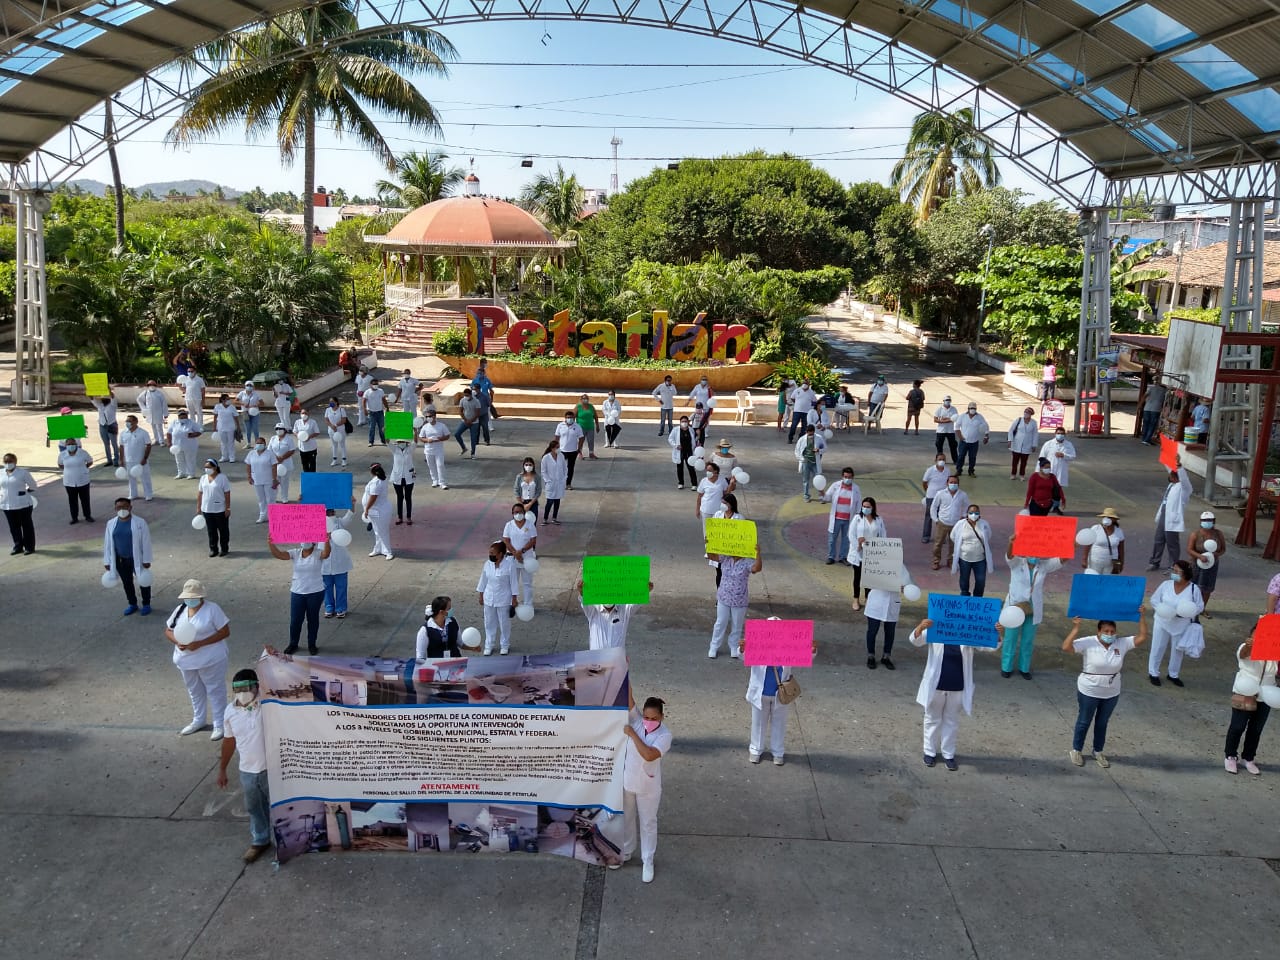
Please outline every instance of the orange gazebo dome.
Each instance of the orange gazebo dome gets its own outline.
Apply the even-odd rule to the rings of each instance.
[[[462,196],[446,198],[419,207],[408,214],[386,234],[386,244],[403,247],[440,250],[444,248],[504,248],[517,247],[554,248],[559,246],[555,238],[536,217],[518,206],[495,198]]]

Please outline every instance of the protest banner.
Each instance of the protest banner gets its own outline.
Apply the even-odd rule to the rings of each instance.
[[[710,554],[738,557],[755,558],[757,547],[757,530],[754,521],[710,518],[705,521],[707,541],[706,551]]]
[[[1058,517],[1015,515],[1015,536],[1012,552],[1014,556],[1026,557],[1071,559],[1075,554],[1077,547],[1075,540],[1077,521],[1074,517]]]
[[[903,551],[901,538],[873,538],[864,541],[862,553],[862,587],[869,589],[881,589],[896,593],[900,590],[902,583]]]
[[[1256,623],[1250,654],[1250,660],[1280,660],[1280,614],[1263,615]]]
[[[80,439],[87,437],[87,430],[83,415],[73,414],[71,415],[52,416],[46,418],[48,439],[53,440]]]
[[[1178,469],[1178,442],[1162,434],[1159,435],[1160,445],[1160,451],[1159,460],[1160,464],[1169,470],[1174,471]]]
[[[111,391],[107,373],[85,373],[82,378],[84,383],[86,396],[91,397],[107,397]]]
[[[756,619],[746,621],[744,629],[743,661],[746,666],[772,666],[811,667],[813,660],[813,645],[814,623],[810,620],[780,620]]]
[[[1063,402],[1056,400],[1047,400],[1042,403],[1040,417],[1040,428],[1053,430],[1064,425],[1065,409]]]
[[[1000,640],[995,628],[1003,606],[1003,601],[997,598],[979,597],[969,597],[931,592],[928,598],[928,615],[933,624],[928,629],[928,642],[995,648]]]
[[[415,435],[415,431],[413,423],[415,415],[411,412],[397,411],[387,411],[385,415],[385,429],[388,440],[405,440],[412,441]]]
[[[301,483],[301,504],[318,504],[337,510],[351,509],[353,490],[353,479],[352,474],[345,472],[332,473],[304,472],[300,475]]]
[[[1144,577],[1105,575],[1077,574],[1073,577],[1067,613],[1068,617],[1080,617],[1087,620],[1107,620],[1136,622],[1139,618],[1139,608],[1144,598],[1146,582]]]
[[[650,560],[649,556],[585,556],[583,562],[583,604],[649,604]]]
[[[323,543],[327,538],[325,506],[317,504],[270,504],[268,510],[269,538],[272,543],[280,544],[309,543]]]

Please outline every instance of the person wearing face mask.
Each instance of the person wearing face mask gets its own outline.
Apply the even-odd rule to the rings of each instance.
[[[370,552],[369,557],[381,555],[388,561],[394,559],[390,543],[391,511],[388,501],[388,486],[386,472],[380,463],[373,463],[370,468],[370,479],[366,485],[362,500],[362,519],[370,528],[374,538],[373,548]]]
[[[867,662],[868,669],[876,669],[876,642],[882,626],[885,634],[882,652],[879,663],[889,670],[896,669],[891,657],[896,635],[896,625],[899,618],[901,606],[901,592],[872,588],[868,593],[865,606]]]
[[[500,540],[491,544],[488,551],[488,559],[483,568],[476,587],[477,599],[483,610],[484,636],[483,656],[492,656],[495,640],[499,642],[499,653],[506,656],[509,652],[511,627],[510,621],[519,602],[519,583],[514,560],[508,555],[505,543]]]
[[[970,503],[964,519],[953,526],[951,534],[953,558],[951,568],[953,574],[958,573],[961,596],[984,596],[987,574],[993,565],[991,549],[992,532],[989,523],[981,517],[981,509],[976,505]]]
[[[1033,679],[1031,669],[1036,631],[1043,620],[1045,579],[1063,565],[1059,558],[1029,558],[1014,555],[1015,534],[1010,537],[1005,559],[1010,569],[1009,589],[1005,601],[1005,606],[1018,606],[1025,615],[1023,624],[1017,628],[999,628],[1003,643],[1001,674],[1005,679],[1011,677],[1015,664],[1022,677],[1027,680]]]
[[[594,451],[595,438],[599,427],[599,416],[588,395],[584,393],[575,407],[574,415],[578,425],[582,430],[585,445],[587,449],[587,459],[593,460],[598,459]]]
[[[795,444],[794,453],[802,480],[802,491],[805,503],[811,502],[811,486],[814,477],[822,473],[822,456],[826,447],[826,441],[813,424],[809,425]]]
[[[232,681],[233,700],[223,713],[223,730],[217,784],[222,790],[228,786],[227,769],[233,755],[239,753],[239,775],[250,827],[251,844],[241,857],[245,863],[253,863],[270,848],[270,805],[265,740],[259,703],[259,684],[256,672],[251,669],[242,669],[235,674]]]
[[[987,444],[989,440],[989,425],[985,418],[978,412],[976,403],[970,402],[964,415],[959,418],[957,428],[960,434],[959,455],[956,467],[958,473],[964,471],[966,459],[968,462],[968,476],[975,476],[976,459],[979,446]]]
[[[152,446],[152,439],[148,432],[138,426],[138,420],[136,416],[131,415],[126,418],[126,428],[120,439],[120,446],[125,468],[128,472],[129,494],[131,499],[137,499],[140,485],[146,502],[153,500],[153,491],[149,459]],[[141,466],[141,477],[134,477],[133,466]]]
[[[719,649],[727,639],[731,658],[738,659],[749,602],[749,576],[762,571],[762,558],[757,544],[755,558],[735,557],[709,554],[709,559],[720,564],[721,580],[716,591],[717,611],[707,657],[715,660]]]
[[[490,427],[491,418],[496,420],[500,418],[493,406],[494,386],[487,373],[487,360],[481,359],[476,375],[470,383],[474,396],[480,404],[479,424],[485,445],[490,445],[491,440]]]
[[[863,550],[868,539],[887,537],[884,523],[878,514],[876,500],[871,497],[864,497],[861,502],[860,511],[853,519],[850,529],[850,543],[847,553],[847,562],[853,569],[853,593],[852,610],[860,611],[863,594],[861,583]]]
[[[952,773],[958,769],[956,754],[958,729],[961,711],[971,716],[975,686],[973,678],[973,658],[975,650],[993,649],[948,643],[936,643],[928,641],[928,632],[935,621],[925,618],[909,635],[910,642],[916,647],[928,645],[926,663],[915,701],[923,707],[923,762],[926,767],[933,768],[940,752],[947,770]]]
[[[536,522],[536,513],[528,513],[520,502],[512,507],[511,520],[505,525],[502,535],[502,540],[516,566],[516,575],[520,588],[520,595],[525,605],[533,606],[533,582],[534,574],[525,567],[525,560],[536,558],[537,533]]]
[[[418,379],[414,377],[409,369],[405,369],[402,376],[396,385],[403,412],[414,412],[418,402],[418,393],[421,383]]]
[[[235,462],[235,448],[236,436],[240,431],[239,415],[228,394],[223,393],[213,408],[214,429],[217,435],[220,446],[220,462]]]
[[[62,480],[67,496],[69,509],[71,517],[70,524],[77,524],[79,512],[83,511],[86,522],[93,522],[90,504],[90,477],[89,470],[93,465],[92,457],[79,440],[69,438],[63,451],[59,454],[57,462],[62,472]]]
[[[711,420],[716,402],[716,392],[710,385],[707,377],[703,375],[687,396],[686,406],[692,406],[696,409],[698,405],[702,406],[703,414],[700,423],[695,423],[695,427],[700,433],[703,438],[701,442],[705,443],[705,431]]]
[[[365,393],[373,384],[373,377],[365,365],[362,363],[354,379],[357,400],[356,404],[357,416],[356,426],[365,425],[367,421],[363,397]]]
[[[466,387],[459,402],[459,409],[461,420],[453,435],[460,447],[463,454],[467,454],[467,448],[462,436],[464,432],[469,433],[471,447],[470,452],[470,458],[474,460],[480,432],[481,401],[473,395],[471,389]]]
[[[822,496],[822,501],[830,504],[827,528],[828,536],[826,564],[831,566],[839,559],[847,563],[850,550],[849,529],[857,508],[862,499],[860,488],[854,481],[854,471],[852,467],[847,466],[842,469],[841,483],[828,485]]]
[[[257,437],[252,451],[245,456],[246,479],[253,488],[258,501],[259,513],[256,523],[263,523],[267,521],[269,503],[271,499],[271,492],[278,487],[277,460],[274,454],[269,451],[265,439]]]
[[[1061,513],[1060,507],[1065,505],[1065,494],[1058,480],[1052,473],[1052,466],[1048,458],[1040,457],[1038,463],[1036,472],[1028,479],[1024,507],[1032,516],[1046,516],[1056,508]]]
[[[1069,474],[1070,464],[1077,456],[1074,444],[1066,438],[1065,429],[1058,427],[1053,438],[1042,446],[1039,457],[1049,460],[1052,474],[1064,491],[1069,485]],[[1065,497],[1062,502],[1054,505],[1052,512],[1062,516],[1062,507],[1065,503]]]
[[[944,548],[948,554],[947,562],[950,566],[954,547],[951,535],[954,525],[960,522],[966,517],[970,503],[967,493],[960,489],[959,475],[953,473],[948,473],[946,488],[935,495],[930,504],[930,513],[933,527],[932,569],[937,571],[941,567]]]
[[[620,434],[621,428],[620,421],[622,409],[614,391],[610,390],[602,405],[602,411],[605,421],[606,447],[618,448],[617,439]]]
[[[1252,647],[1256,625],[1250,629],[1247,640],[1237,648],[1237,673],[1234,679],[1231,700],[1231,717],[1226,737],[1224,755],[1224,767],[1227,773],[1236,775],[1242,760],[1247,772],[1255,776],[1260,775],[1260,769],[1254,761],[1261,734],[1267,721],[1271,707],[1259,694],[1266,687],[1274,694],[1277,683],[1277,660],[1252,660]]]
[[[167,434],[166,423],[168,412],[167,399],[155,380],[150,380],[147,384],[145,389],[139,393],[137,402],[141,413],[147,422],[150,436],[157,438],[157,442],[164,443],[164,439]]]
[[[808,415],[818,398],[809,381],[806,379],[792,392],[790,401],[792,414],[788,435],[788,442],[795,444],[797,430],[803,432],[807,424]],[[695,394],[690,393],[691,400],[695,399]]]
[[[459,644],[459,625],[451,613],[451,598],[446,596],[436,596],[424,612],[424,625],[419,628],[415,640],[415,657],[419,661],[449,657],[458,657],[462,656]]]
[[[412,503],[413,489],[416,482],[416,470],[413,459],[413,446],[409,441],[397,440],[392,445],[392,455],[393,461],[390,482],[395,493],[396,503],[396,516],[395,525],[412,524]]]
[[[304,408],[300,411],[299,418],[294,422],[293,431],[296,442],[301,471],[305,473],[313,473],[317,471],[318,439],[321,429],[308,410]]]
[[[677,489],[684,489],[684,479],[687,472],[690,489],[696,489],[698,480],[695,469],[689,462],[697,445],[696,435],[687,416],[681,416],[677,429],[668,432],[667,437],[671,452],[671,459],[676,468],[677,482]]]
[[[1162,581],[1150,597],[1149,603],[1152,609],[1157,611],[1154,621],[1148,667],[1149,681],[1154,686],[1162,685],[1160,674],[1162,661],[1167,652],[1169,657],[1167,677],[1174,686],[1181,687],[1186,686],[1179,676],[1184,653],[1178,642],[1203,611],[1204,603],[1202,594],[1192,581],[1192,564],[1180,559],[1172,564],[1168,580]],[[1189,617],[1176,614],[1170,617],[1161,617],[1158,608],[1162,603],[1175,608],[1184,599],[1192,604],[1195,612]]]
[[[572,490],[572,486],[576,462],[582,449],[585,437],[584,431],[576,418],[575,411],[569,410],[564,413],[561,423],[556,426],[555,433],[561,453],[566,460],[566,479],[565,490]]]
[[[1089,528],[1094,537],[1089,546],[1084,548],[1084,557],[1081,564],[1082,568],[1100,575],[1122,574],[1124,565],[1124,549],[1125,535],[1121,528],[1119,514],[1111,507],[1107,507],[1098,516],[1099,522]]]
[[[229,521],[231,513],[231,486],[227,477],[222,474],[217,461],[211,458],[205,461],[203,475],[199,483],[196,503],[198,515],[204,515],[209,546],[209,557],[227,556],[229,548]]]
[[[931,543],[933,534],[932,503],[936,496],[947,489],[947,484],[950,474],[945,456],[940,453],[935,456],[934,465],[925,471],[922,477],[922,490],[924,494],[922,504],[924,511],[924,518],[921,539],[921,543]]]
[[[558,439],[554,439],[549,442],[540,463],[540,474],[546,499],[543,509],[543,523],[560,524],[558,517],[561,500],[567,487],[567,457],[561,453]]]
[[[674,404],[674,400],[677,390],[670,375],[666,375],[662,383],[655,387],[650,395],[659,403],[660,419],[658,435],[660,437],[671,432]]]
[[[361,408],[367,418],[368,424],[368,446],[373,447],[375,440],[375,432],[381,445],[386,445],[385,418],[387,403],[386,395],[379,383],[378,379],[373,378],[360,399]]]
[[[1192,533],[1188,548],[1189,557],[1193,564],[1193,581],[1200,590],[1205,608],[1201,613],[1202,617],[1211,619],[1212,615],[1207,610],[1207,605],[1215,588],[1222,558],[1227,551],[1225,534],[1217,528],[1215,516],[1212,511],[1206,511],[1201,514],[1198,528]],[[1214,541],[1216,550],[1211,554],[1204,549],[1206,541]],[[1200,565],[1205,562],[1209,562],[1208,567]]]
[[[721,505],[724,494],[736,490],[736,479],[731,478],[727,483],[721,478],[719,466],[714,463],[707,463],[705,470],[705,475],[696,488],[697,498],[695,505],[695,516],[701,520],[704,540],[706,533],[706,520],[714,515]]]
[[[11,555],[22,553],[29,555],[35,553],[35,534],[33,520],[32,496],[37,490],[36,481],[27,469],[18,467],[16,454],[6,453],[3,460],[4,468],[0,478],[0,507],[4,512],[13,543]]]
[[[622,862],[608,863],[609,869],[618,869],[634,855],[638,833],[642,864],[642,882],[652,882],[658,835],[657,817],[662,791],[661,760],[671,749],[673,737],[664,722],[665,701],[656,697],[646,698],[642,711],[637,710],[634,698],[629,687],[630,724],[623,729],[628,739],[624,745],[624,820],[626,835],[622,849]]]
[[[950,395],[943,398],[942,405],[936,409],[933,418],[935,425],[935,450],[936,454],[942,454],[944,442],[948,445],[952,463],[958,463],[957,444],[955,433],[956,423],[960,415],[957,409],[952,405]]]
[[[1185,529],[1184,512],[1192,494],[1192,486],[1188,475],[1179,458],[1177,469],[1167,474],[1168,482],[1155,515],[1155,529],[1148,571],[1160,570],[1166,549],[1171,563],[1181,558],[1180,535]]]
[[[340,458],[342,466],[347,466],[347,451],[346,446],[348,421],[346,412],[340,404],[338,398],[335,396],[330,398],[324,413],[324,417],[327,427],[327,432],[331,445],[331,466],[337,466]]]
[[[448,488],[445,471],[445,445],[450,435],[448,428],[438,421],[437,414],[433,408],[426,413],[424,422],[418,433],[418,437],[423,445],[423,456],[429,471],[432,487],[438,487],[443,490]]]
[[[1038,423],[1035,419],[1033,409],[1029,407],[1024,409],[1022,417],[1013,422],[1008,431],[1008,442],[1011,455],[1011,480],[1015,481],[1026,477],[1026,468],[1029,457],[1036,452],[1040,445],[1038,437]]]
[[[880,375],[869,389],[868,396],[868,419],[878,422],[883,415],[889,394],[889,390],[884,376]]]
[[[576,588],[581,608],[588,625],[589,649],[593,650],[617,648],[624,648],[629,623],[637,605],[633,604],[596,604],[588,605],[583,602],[584,580],[579,579]],[[652,592],[653,585],[651,581],[649,587]]]
[[[333,507],[326,510],[326,530],[329,537],[330,554],[322,560],[321,572],[324,589],[324,619],[345,619],[347,615],[349,575],[354,566],[348,547],[332,542],[332,533],[339,529],[348,530],[354,514],[355,501],[353,497],[350,508],[341,517]]]
[[[109,390],[107,396],[91,398],[90,402],[97,412],[99,435],[104,448],[106,466],[116,466],[120,464],[120,457],[118,443],[118,406],[113,392]]]
[[[149,569],[152,561],[152,548],[149,526],[143,519],[132,514],[132,502],[128,497],[115,500],[116,516],[109,520],[104,530],[103,557],[104,569],[113,573],[118,577],[126,596],[128,604],[122,615],[129,616],[140,612],[143,617],[151,613],[151,586],[140,586],[142,603],[140,611],[134,583],[137,568]]]
[[[526,456],[523,461],[521,472],[516,475],[513,485],[513,497],[536,523],[539,510],[539,503],[543,488],[543,482],[537,471],[535,462],[531,456]]]
[[[1111,620],[1099,620],[1095,636],[1078,638],[1081,622],[1081,617],[1072,618],[1073,628],[1061,644],[1064,652],[1074,651],[1082,655],[1083,665],[1077,680],[1078,711],[1069,758],[1076,767],[1084,766],[1083,748],[1087,731],[1093,725],[1092,754],[1099,767],[1108,768],[1110,763],[1104,752],[1108,725],[1121,693],[1123,661],[1125,654],[1139,646],[1147,639],[1147,624],[1139,606],[1139,629],[1136,636],[1118,637],[1116,623]]]
[[[760,764],[763,758],[765,730],[769,731],[769,749],[775,766],[783,766],[785,762],[785,736],[789,705],[779,702],[776,697],[779,686],[792,676],[792,667],[776,665],[757,665],[749,667],[749,679],[745,699],[751,706],[751,721],[748,759],[751,764]],[[744,640],[742,647],[745,656],[748,643]],[[811,651],[816,655],[816,641]]]
[[[308,654],[315,656],[318,651],[317,643],[320,615],[324,602],[323,562],[331,557],[331,546],[327,538],[323,544],[301,543],[287,551],[282,550],[267,536],[268,550],[274,558],[291,562],[289,645],[284,649],[284,654],[294,654],[299,648],[304,618],[307,626]]]
[[[222,740],[224,733],[223,723],[227,704],[225,675],[229,658],[226,640],[230,633],[229,620],[218,604],[206,600],[207,594],[201,580],[189,579],[184,584],[179,597],[180,602],[166,621],[165,636],[173,647],[172,661],[181,674],[188,693],[193,712],[193,720],[179,731],[179,736],[187,736],[212,726],[211,741]]]
[[[184,409],[178,411],[177,418],[171,425],[168,440],[168,446],[175,459],[176,479],[195,479],[198,475],[198,443],[203,431],[198,418],[189,416],[188,411]]]
[[[247,449],[252,449],[256,440],[260,435],[260,422],[261,408],[265,403],[265,398],[255,389],[252,379],[244,382],[244,389],[237,394],[236,399],[237,406],[243,419],[243,433]]]
[[[289,500],[290,484],[298,459],[295,455],[297,451],[297,444],[287,425],[283,422],[276,424],[274,432],[275,436],[268,443],[267,450],[276,460],[276,486],[277,502],[286,504]]]
[[[277,414],[277,422],[287,424],[291,422],[290,413],[291,415],[293,389],[287,377],[275,383],[272,389],[273,404]]]
[[[188,412],[192,420],[202,426],[207,384],[203,377],[193,367],[188,370],[187,378],[184,388],[184,398]]]

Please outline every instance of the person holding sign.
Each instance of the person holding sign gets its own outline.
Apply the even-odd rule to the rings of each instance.
[[[1085,549],[1081,565],[1083,569],[1090,570],[1099,575],[1122,574],[1124,566],[1124,548],[1125,536],[1120,525],[1120,519],[1114,508],[1106,507],[1099,516],[1099,522],[1087,530],[1092,537]]]
[[[581,578],[577,583],[577,590],[581,607],[588,624],[589,638],[589,649],[594,650],[625,647],[626,635],[630,620],[637,604],[597,604],[587,605],[583,600],[584,582]],[[652,591],[653,585],[651,581],[648,586]]]
[[[370,468],[371,479],[367,482],[362,499],[362,519],[370,528],[374,538],[373,548],[368,556],[372,557],[382,555],[389,561],[394,558],[390,544],[391,508],[388,499],[388,485],[386,473],[381,464],[373,463]]]
[[[638,831],[642,865],[642,882],[649,883],[654,879],[654,859],[657,843],[657,813],[660,805],[662,785],[661,760],[671,749],[673,736],[664,723],[664,701],[656,697],[646,698],[642,712],[638,711],[629,686],[630,723],[624,730],[627,740],[624,744],[624,812],[626,835],[622,850],[622,862],[629,860],[634,853]],[[609,863],[609,869],[619,869],[622,863]]]
[[[959,587],[961,596],[984,596],[987,573],[993,565],[991,549],[992,533],[989,523],[981,517],[980,506],[969,504],[965,518],[952,527],[951,536],[953,557],[951,572],[959,574]]]
[[[1168,472],[1168,482],[1155,516],[1155,533],[1148,572],[1160,569],[1164,553],[1167,549],[1170,563],[1180,559],[1180,533],[1185,530],[1184,514],[1186,505],[1192,494],[1192,485],[1179,457],[1177,469]]]
[[[198,516],[203,516],[209,544],[209,557],[227,556],[229,548],[229,520],[231,513],[231,486],[229,480],[222,474],[217,460],[211,458],[205,461],[204,473],[199,483],[196,503]]]
[[[37,485],[28,469],[18,467],[16,453],[5,453],[3,460],[3,472],[0,476],[0,509],[3,509],[13,542],[12,555],[22,553],[29,555],[35,553],[35,534],[33,520],[32,494],[36,493]]]
[[[178,732],[180,736],[187,736],[212,726],[211,741],[223,739],[223,722],[227,704],[225,675],[229,660],[226,638],[230,635],[229,620],[218,604],[207,601],[205,588],[200,580],[190,579],[185,582],[179,597],[180,602],[166,622],[165,637],[173,646],[172,661],[181,674],[193,709],[193,720]]]
[[[859,514],[854,518],[851,528],[851,540],[846,562],[853,568],[853,595],[852,608],[855,612],[861,609],[862,590],[861,583],[863,556],[863,548],[866,540],[876,538],[885,538],[887,534],[883,520],[879,517],[875,499],[871,497],[863,497]]]
[[[476,587],[478,602],[482,605],[485,634],[483,656],[492,656],[495,638],[500,641],[499,654],[508,655],[510,643],[510,621],[519,602],[519,588],[514,560],[508,556],[505,543],[500,540],[492,543],[488,550],[488,560],[484,566]]]
[[[1251,660],[1254,637],[1257,627],[1256,623],[1246,640],[1237,649],[1238,670],[1233,685],[1231,701],[1231,718],[1226,737],[1224,767],[1229,774],[1237,774],[1240,759],[1250,774],[1259,775],[1261,771],[1254,761],[1259,740],[1268,718],[1272,703],[1280,696],[1277,692],[1277,660]],[[1267,688],[1267,694],[1262,694],[1263,688]],[[1240,741],[1244,740],[1242,750]]]
[[[1040,445],[1038,438],[1038,426],[1033,408],[1028,407],[1024,409],[1022,418],[1014,421],[1008,431],[1008,443],[1011,454],[1011,480],[1023,479],[1026,475],[1026,467],[1029,456],[1036,453]]]
[[[850,550],[849,528],[856,510],[856,505],[860,503],[862,498],[859,486],[854,482],[854,470],[850,465],[842,469],[841,483],[831,485],[823,492],[822,501],[830,504],[827,529],[828,533],[827,555],[826,564],[833,565],[838,557],[845,562]]]
[[[78,439],[68,439],[65,447],[58,457],[58,465],[63,475],[62,480],[67,496],[71,517],[70,524],[78,524],[78,513],[83,511],[86,522],[93,522],[90,504],[90,477],[89,470],[93,465],[92,457]]]
[[[1015,664],[1021,676],[1027,680],[1032,679],[1031,665],[1037,627],[1042,623],[1044,612],[1044,587],[1046,578],[1062,566],[1060,558],[1023,557],[1014,555],[1015,534],[1010,537],[1005,559],[1010,567],[1010,582],[1004,605],[1020,607],[1025,616],[1023,623],[1017,628],[1000,628],[1003,643],[1001,673],[1004,678],[1011,677]]]
[[[960,710],[971,716],[974,687],[972,664],[975,647],[971,645],[932,643],[928,642],[928,630],[934,623],[925,617],[909,635],[910,642],[916,647],[928,645],[926,664],[915,700],[923,707],[923,762],[926,767],[933,767],[940,751],[947,771],[957,771],[956,749]]]
[[[118,442],[118,406],[112,391],[108,389],[107,396],[91,398],[91,403],[97,412],[99,435],[104,448],[107,466],[117,466],[121,464]]]
[[[783,766],[785,762],[785,736],[790,704],[777,701],[778,687],[792,676],[792,667],[776,665],[758,665],[749,667],[749,680],[745,698],[751,706],[751,720],[749,750],[749,763],[760,764],[764,750],[764,731],[769,730],[769,749],[775,766]],[[745,655],[747,640],[743,640],[742,649]],[[812,648],[816,656],[816,641]]]
[[[1201,592],[1205,609],[1201,612],[1201,617],[1212,618],[1207,609],[1207,604],[1215,588],[1221,560],[1226,551],[1226,538],[1222,531],[1216,527],[1215,514],[1211,511],[1204,511],[1200,517],[1199,528],[1194,531],[1190,539],[1188,551],[1190,559],[1194,563],[1193,580]],[[1213,543],[1214,551],[1206,550],[1206,543]]]
[[[536,560],[535,550],[537,542],[536,513],[531,514],[526,512],[522,504],[516,503],[512,508],[511,520],[505,525],[502,535],[502,540],[515,564],[515,574],[521,588],[520,593],[523,604],[533,607],[533,585],[534,571],[525,565],[526,560]]]
[[[1093,725],[1092,751],[1094,759],[1100,767],[1106,768],[1111,765],[1104,752],[1109,720],[1117,704],[1121,689],[1121,673],[1125,654],[1139,646],[1147,639],[1147,625],[1139,606],[1139,630],[1136,636],[1117,637],[1116,623],[1111,620],[1098,620],[1096,635],[1078,639],[1081,617],[1073,617],[1073,628],[1062,643],[1063,652],[1075,651],[1083,656],[1083,668],[1077,679],[1078,716],[1074,728],[1072,746],[1068,757],[1077,768],[1085,763],[1082,753],[1086,734]]]
[[[754,559],[711,554],[709,558],[720,563],[721,581],[716,593],[717,612],[708,653],[708,658],[715,659],[722,644],[728,639],[731,658],[739,658],[746,614],[749,603],[749,576],[762,571],[762,558],[757,545]]]
[[[1039,457],[1049,459],[1052,475],[1064,491],[1069,485],[1069,465],[1077,456],[1074,445],[1066,438],[1065,429],[1059,425],[1055,432],[1055,436],[1042,446]],[[1054,506],[1054,512],[1061,515],[1061,504]],[[1061,503],[1065,504],[1065,496]]]
[[[298,651],[304,617],[307,625],[308,653],[314,656],[318,653],[317,642],[320,614],[324,601],[323,562],[331,556],[331,547],[328,539],[322,544],[306,543],[284,552],[268,536],[267,543],[272,557],[292,562],[292,575],[290,589],[290,611],[289,644],[283,653],[292,654]]]
[[[1161,583],[1151,595],[1150,604],[1155,612],[1155,617],[1149,661],[1149,680],[1152,685],[1161,686],[1160,669],[1165,653],[1169,654],[1167,679],[1176,687],[1186,686],[1179,676],[1184,653],[1179,642],[1197,620],[1204,606],[1201,593],[1192,581],[1191,564],[1184,560],[1178,560],[1173,563],[1168,580]]]

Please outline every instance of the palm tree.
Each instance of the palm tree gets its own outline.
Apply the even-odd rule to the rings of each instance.
[[[949,115],[935,110],[919,114],[914,119],[903,159],[896,164],[891,175],[904,201],[917,207],[917,222],[924,223],[948,197],[976,193],[999,184],[1001,177],[993,155],[993,143],[987,136],[975,129],[973,110],[966,108]]]
[[[450,196],[465,177],[465,171],[459,167],[446,167],[447,153],[435,151],[426,154],[412,151],[397,158],[393,175],[396,180],[380,180],[374,185],[379,197],[397,199],[401,205],[413,208]]]
[[[207,44],[202,52],[218,72],[198,88],[166,138],[173,143],[189,143],[243,120],[246,133],[253,140],[273,128],[284,164],[291,165],[300,149],[303,154],[304,247],[310,254],[313,240],[316,130],[318,119],[328,120],[336,134],[351,133],[393,171],[396,157],[368,111],[383,111],[412,128],[438,134],[440,128],[435,109],[400,71],[421,71],[438,76],[448,75],[445,60],[456,56],[455,48],[440,34],[428,28],[393,26],[362,29],[355,12],[355,0],[328,0]]]
[[[575,175],[566,175],[561,165],[557,163],[555,175],[540,174],[523,188],[518,204],[536,215],[561,238],[570,233],[580,218],[584,195]]]

